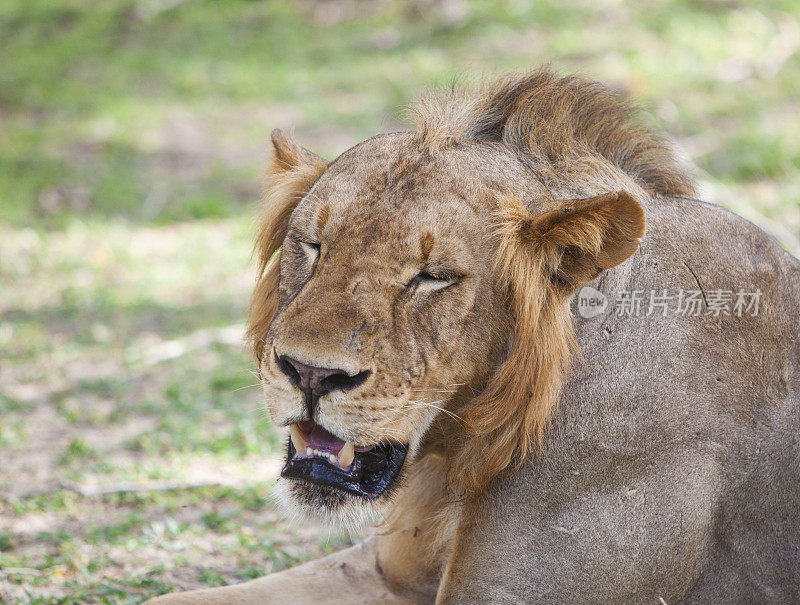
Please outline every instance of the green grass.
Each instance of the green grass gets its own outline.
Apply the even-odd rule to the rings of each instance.
[[[15,501],[15,515],[35,525],[55,516],[63,517],[62,529],[23,533],[13,537],[0,533],[0,569],[9,592],[21,600],[35,603],[138,602],[147,596],[178,588],[211,586],[243,581],[323,555],[350,543],[347,536],[336,534],[326,540],[283,530],[279,518],[268,503],[269,484],[255,483],[249,487],[239,489],[212,487],[168,491],[150,494],[115,494],[87,499],[65,490],[46,497],[27,497]]]
[[[0,9],[0,461],[0,601],[42,603],[135,603],[160,592],[246,580],[343,546],[349,539],[311,527],[289,527],[268,499],[283,444],[263,412],[251,361],[239,339],[253,277],[250,243],[268,132],[277,126],[288,130],[309,147],[330,158],[374,132],[401,128],[402,109],[423,88],[551,62],[557,69],[595,75],[638,99],[650,124],[672,137],[696,170],[706,199],[723,203],[763,226],[793,252],[800,253],[800,5],[790,0],[739,2],[724,0],[624,3],[613,0],[419,2],[334,0],[213,2],[209,0],[5,0]]]
[[[636,3],[598,2],[469,2],[449,13],[423,2],[356,3],[346,0],[295,2],[112,0],[105,2],[8,0],[0,10],[0,35],[4,59],[0,75],[0,104],[5,118],[0,156],[0,210],[16,225],[62,226],[71,216],[121,216],[137,222],[162,224],[181,220],[231,216],[257,197],[263,150],[270,127],[289,127],[328,155],[379,129],[395,128],[398,111],[424,86],[446,83],[458,75],[479,76],[509,69],[525,69],[547,61],[564,70],[577,70],[598,76],[635,95],[656,117],[656,124],[678,139],[709,177],[733,187],[765,180],[774,184],[765,202],[752,195],[749,204],[792,205],[790,229],[797,236],[797,167],[800,163],[800,57],[796,52],[797,4],[791,1],[738,3],[725,1]]]

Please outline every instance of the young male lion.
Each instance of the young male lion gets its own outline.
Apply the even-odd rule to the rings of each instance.
[[[629,108],[600,84],[539,70],[527,75],[506,77],[475,94],[455,91],[417,104],[417,130],[374,136],[328,163],[275,130],[258,249],[261,265],[248,325],[272,420],[291,434],[279,488],[288,507],[308,515],[348,524],[376,512],[386,516],[382,529],[361,545],[243,585],[161,597],[158,603],[678,603],[800,603],[800,264],[758,229],[716,206],[695,201],[693,185],[659,137],[632,122]]]

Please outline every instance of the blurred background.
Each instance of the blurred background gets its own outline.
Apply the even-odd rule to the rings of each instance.
[[[328,159],[373,133],[403,128],[403,108],[424,88],[552,63],[559,71],[588,73],[635,97],[645,110],[641,119],[671,137],[696,172],[705,199],[723,204],[759,224],[796,255],[800,250],[800,5],[796,0],[658,0],[638,3],[613,0],[498,1],[482,0],[301,0],[296,1],[126,0],[4,0],[0,3],[0,601],[34,603],[138,602],[158,592],[242,581],[347,545],[352,537],[310,525],[288,525],[268,497],[280,465],[281,441],[262,411],[252,363],[240,339],[254,272],[249,252],[269,130],[279,126]]]

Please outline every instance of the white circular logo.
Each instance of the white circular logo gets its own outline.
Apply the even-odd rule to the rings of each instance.
[[[602,314],[605,312],[608,306],[608,299],[603,293],[589,286],[585,286],[578,292],[577,303],[578,314],[585,319],[590,319]]]

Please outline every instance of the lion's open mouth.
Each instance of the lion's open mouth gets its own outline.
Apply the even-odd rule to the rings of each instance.
[[[371,499],[378,497],[390,486],[398,474],[405,460],[407,448],[399,443],[384,442],[369,448],[357,448],[351,443],[343,441],[312,421],[305,421],[290,426],[291,436],[288,446],[287,461],[281,473],[283,477],[303,480],[315,484],[335,488],[348,493]]]

